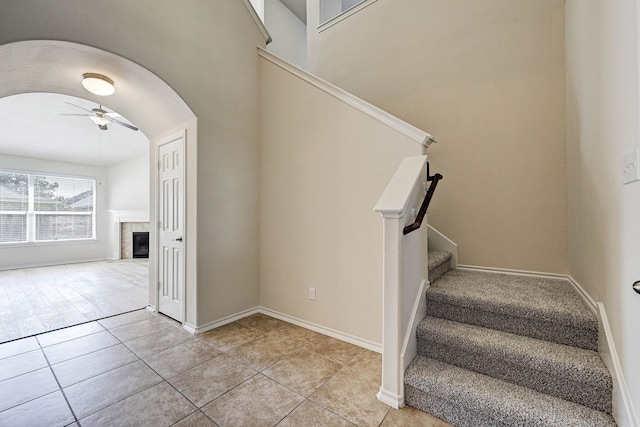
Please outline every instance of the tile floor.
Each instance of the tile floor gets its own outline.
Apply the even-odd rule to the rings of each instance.
[[[147,259],[126,260],[93,262],[0,271],[0,343],[82,323],[145,307],[148,303],[148,276],[149,264]]]
[[[261,314],[257,314],[197,336],[191,335],[169,318],[139,310],[15,341],[0,345],[0,426],[83,426],[244,426],[287,426],[422,426],[443,427],[449,424],[411,408],[395,410],[379,402],[375,397],[380,381],[381,357],[376,353]]]

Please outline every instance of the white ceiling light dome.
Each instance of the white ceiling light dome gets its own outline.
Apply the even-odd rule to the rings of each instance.
[[[101,96],[107,96],[111,95],[115,92],[115,88],[113,80],[108,77],[101,74],[95,73],[84,73],[82,83],[83,87],[93,94]]]

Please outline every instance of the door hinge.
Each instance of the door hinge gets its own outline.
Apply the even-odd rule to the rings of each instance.
[[[161,161],[159,161],[157,162],[158,170],[162,169],[161,168],[161,163],[162,165]]]
[[[160,290],[161,286],[161,282],[158,281],[157,284],[157,289]]]

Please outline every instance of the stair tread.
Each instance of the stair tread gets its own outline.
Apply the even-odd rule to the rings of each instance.
[[[611,376],[597,352],[473,325],[427,316],[417,327],[418,349],[419,354],[524,386],[599,410],[611,412],[611,395],[612,381]]]
[[[452,407],[461,406],[467,411],[483,415],[483,417],[495,420],[497,425],[561,426],[616,426],[613,418],[608,414],[584,406],[471,371],[418,355],[411,363],[405,374],[405,384],[421,391],[426,402],[432,394],[440,399],[451,403]],[[420,408],[420,402],[408,401],[411,405]]]
[[[483,311],[487,311],[533,319],[596,331],[598,327],[597,319],[568,282],[561,279],[545,278],[463,270],[449,270],[427,292],[427,300],[449,303]]]

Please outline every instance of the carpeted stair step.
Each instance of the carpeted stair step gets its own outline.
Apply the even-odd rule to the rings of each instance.
[[[451,253],[446,251],[442,251],[430,250],[428,253],[428,264],[429,280],[431,284],[432,284],[445,273],[450,269],[450,261],[452,257]]]
[[[468,324],[427,316],[417,327],[418,354],[490,376],[598,410],[611,413],[612,408],[611,394],[612,384],[611,376],[597,352],[536,339]]]
[[[406,372],[405,379],[405,399],[407,404],[443,419],[459,427],[496,426],[539,426],[588,427],[615,426],[615,422],[609,414],[523,387],[422,356],[417,356],[411,363]]]
[[[489,328],[596,351],[597,347],[598,325],[597,318],[588,308],[570,284],[566,280],[462,270],[448,270],[427,290],[427,315],[482,326]]]

